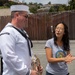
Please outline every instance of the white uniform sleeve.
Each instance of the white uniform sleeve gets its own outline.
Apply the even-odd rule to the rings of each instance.
[[[20,75],[29,75],[29,71],[27,67],[24,63],[17,55],[18,54],[15,54],[16,38],[15,36],[14,38],[14,35],[9,34],[11,35],[3,34],[5,35],[1,35],[0,38],[0,46],[3,58],[3,59],[7,66],[9,66],[9,67]]]

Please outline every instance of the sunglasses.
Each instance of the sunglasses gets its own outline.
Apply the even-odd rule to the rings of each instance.
[[[26,18],[28,18],[28,15],[23,16]]]
[[[28,18],[28,15],[20,15],[23,16],[24,18]]]

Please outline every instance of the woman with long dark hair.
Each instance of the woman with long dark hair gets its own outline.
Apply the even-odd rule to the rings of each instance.
[[[54,37],[51,39],[50,39],[47,41],[45,46],[46,54],[47,59],[48,63],[46,67],[46,75],[69,75],[67,63],[71,63],[74,59],[75,61],[75,57],[73,57],[70,53],[69,37],[68,28],[66,24],[62,22],[60,23],[58,23],[55,27],[54,33]]]

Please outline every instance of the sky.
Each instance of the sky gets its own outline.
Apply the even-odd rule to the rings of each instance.
[[[44,4],[48,4],[48,2],[51,2],[51,4],[68,4],[68,1],[70,0],[19,0],[21,3],[23,1],[27,3],[31,2],[35,3],[35,2]]]

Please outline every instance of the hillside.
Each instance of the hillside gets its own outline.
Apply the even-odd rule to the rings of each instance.
[[[10,9],[0,9],[0,16],[9,16],[11,14]]]

